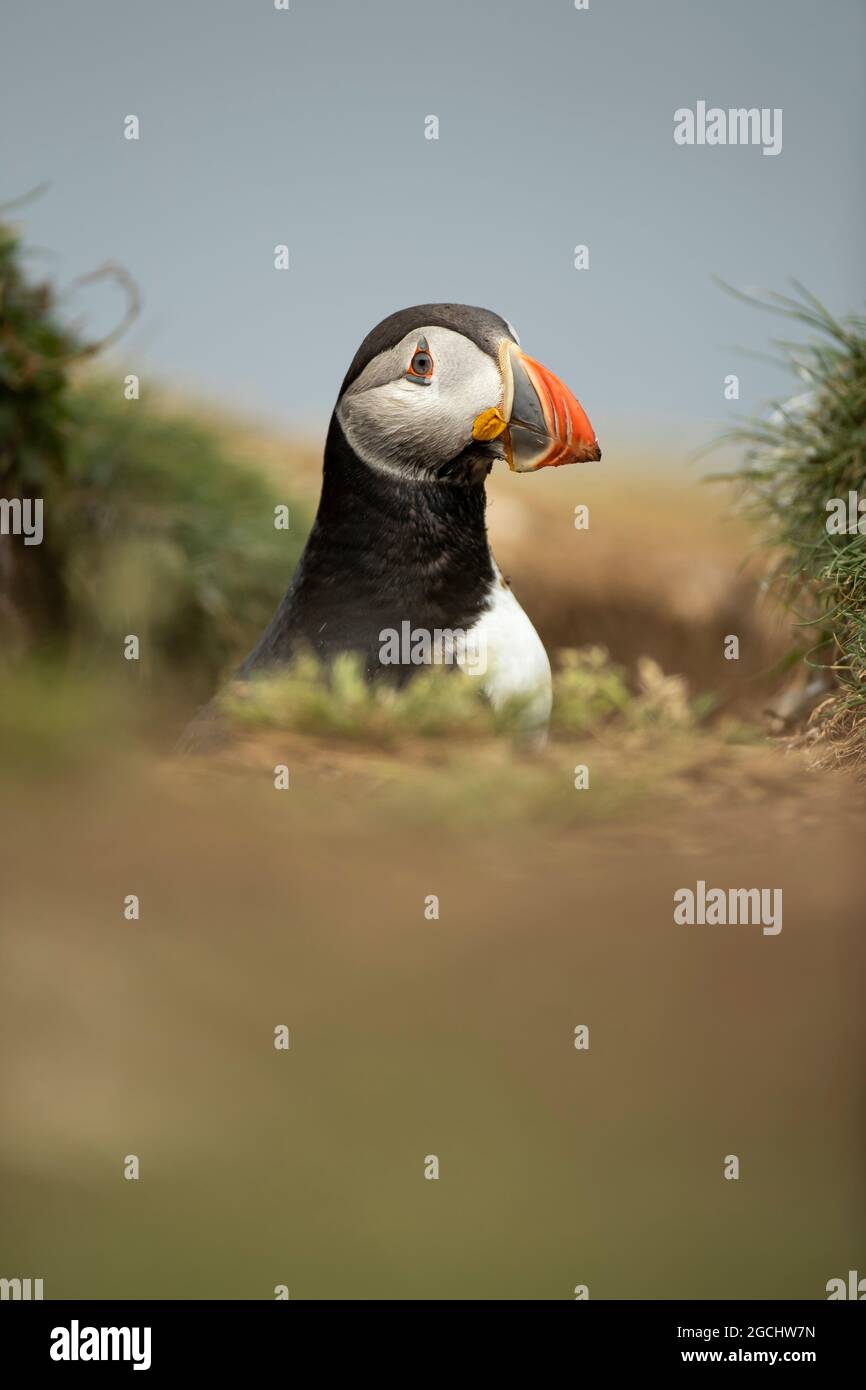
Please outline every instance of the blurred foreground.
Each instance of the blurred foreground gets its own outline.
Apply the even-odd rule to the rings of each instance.
[[[11,1118],[0,1135],[0,1181],[7,1197],[2,1272],[45,1278],[46,1297],[269,1298],[284,1283],[294,1299],[567,1299],[581,1282],[593,1297],[822,1298],[827,1279],[855,1268],[863,1247],[861,1074],[863,933],[862,791],[838,773],[810,773],[797,756],[721,738],[712,730],[637,729],[558,739],[534,757],[501,740],[405,740],[390,749],[275,730],[250,733],[214,760],[181,762],[158,752],[165,728],[122,730],[135,701],[95,708],[68,728],[69,704],[38,756],[35,730],[19,732],[18,762],[1,789],[3,916],[2,1086]],[[672,893],[701,879],[709,885],[782,887],[785,925],[776,937],[755,926],[675,926]],[[576,763],[591,766],[590,790],[573,789]],[[140,1182],[123,1180],[126,1155],[140,1157]],[[291,768],[290,790],[274,789],[275,764]],[[124,898],[139,895],[141,920],[124,920]],[[740,1181],[722,1178],[728,1154],[740,1157]],[[274,1028],[289,1026],[290,1050],[274,1050]],[[574,1050],[574,1029],[589,1027],[589,1051]],[[429,1154],[441,1162],[439,1182],[423,1178]],[[425,917],[427,895],[439,896],[439,920]]]

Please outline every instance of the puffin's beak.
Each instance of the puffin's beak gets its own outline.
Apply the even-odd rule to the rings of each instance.
[[[590,421],[577,399],[553,373],[526,355],[512,342],[505,341],[500,354],[504,388],[502,411],[507,427],[502,436],[510,469],[518,472],[535,471],[543,467],[601,459],[601,451]]]

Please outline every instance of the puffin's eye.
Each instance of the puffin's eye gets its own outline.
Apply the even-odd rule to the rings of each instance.
[[[427,385],[432,378],[434,367],[433,359],[425,339],[420,339],[406,373],[407,378],[416,380]]]

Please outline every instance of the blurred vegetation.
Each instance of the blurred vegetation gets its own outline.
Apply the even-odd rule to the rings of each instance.
[[[218,698],[219,709],[238,727],[249,729],[270,727],[382,745],[393,744],[409,736],[432,738],[505,734],[518,736],[527,731],[527,702],[517,697],[495,711],[484,697],[479,681],[453,668],[435,667],[425,671],[401,688],[366,681],[361,658],[345,653],[325,672],[312,656],[304,656],[280,671],[227,687]],[[630,689],[624,668],[613,663],[603,647],[560,652],[561,667],[555,677],[552,732],[567,737],[588,733],[613,722],[630,729],[656,728],[670,731],[696,729],[714,706],[710,697],[691,699],[682,677],[665,675],[654,661],[645,657],[638,665],[638,690]]]
[[[313,656],[303,656],[279,671],[228,687],[219,698],[219,708],[236,724],[245,728],[276,727],[295,731],[387,745],[409,735],[431,738],[517,732],[526,706],[517,699],[497,713],[484,698],[479,682],[457,670],[438,666],[423,671],[400,689],[383,682],[368,683],[361,656],[344,652],[326,671]]]
[[[600,646],[560,652],[561,667],[554,680],[555,698],[552,720],[553,730],[567,734],[581,734],[613,717],[618,717],[631,728],[663,727],[669,729],[696,728],[715,707],[715,697],[708,695],[690,697],[687,683],[680,675],[666,675],[651,657],[641,657],[637,664],[637,691],[630,688],[624,668],[612,662],[606,650]]]
[[[179,413],[123,401],[115,385],[92,383],[75,393],[75,409],[81,425],[69,454],[69,483],[57,500],[57,518],[68,543],[64,577],[79,630],[89,641],[116,640],[130,629],[148,638],[142,644],[162,666],[196,667],[212,676],[259,634],[295,567],[306,527],[280,532],[274,527],[274,506],[287,498],[275,496],[266,479],[234,460],[216,432]]]
[[[84,344],[62,325],[51,288],[27,281],[17,235],[0,225],[0,494],[7,498],[43,498],[45,535],[42,545],[25,548],[19,538],[5,537],[0,574],[0,644],[8,652],[36,647],[78,656],[117,655],[127,632],[140,636],[142,669],[152,675],[176,670],[195,671],[204,687],[262,629],[294,567],[306,528],[303,509],[291,506],[292,530],[274,528],[274,506],[291,500],[231,453],[217,429],[152,399],[146,386],[142,400],[126,400],[121,377],[83,377],[74,367],[105,344]]]
[[[23,486],[43,486],[50,476],[62,473],[67,430],[70,421],[67,367],[81,353],[81,347],[56,319],[52,292],[47,284],[33,285],[26,280],[21,267],[19,241],[12,229],[0,223],[0,421],[0,478],[19,482]]]
[[[796,297],[769,293],[755,302],[809,328],[816,337],[805,343],[783,340],[776,343],[783,365],[800,384],[802,392],[786,402],[775,402],[766,416],[749,421],[726,437],[746,446],[744,465],[736,476],[751,514],[760,522],[774,551],[770,582],[794,610],[806,636],[805,662],[832,673],[839,692],[820,709],[824,733],[844,743],[844,758],[866,759],[866,540],[862,534],[834,534],[828,530],[828,503],[835,498],[847,503],[849,491],[863,496],[866,473],[866,318],[853,316],[837,322],[810,293],[798,285]]]

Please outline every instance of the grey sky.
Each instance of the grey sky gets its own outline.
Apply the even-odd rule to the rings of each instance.
[[[363,334],[389,311],[418,300],[455,299],[492,307],[515,323],[526,349],[565,378],[584,403],[601,438],[647,432],[653,452],[682,431],[725,420],[722,378],[739,370],[745,410],[779,387],[776,373],[735,353],[736,345],[762,347],[778,326],[727,297],[711,278],[783,289],[794,274],[839,313],[862,308],[866,283],[863,249],[866,8],[859,0],[594,0],[583,13],[565,0],[292,0],[289,12],[276,12],[270,0],[3,0],[0,109],[4,138],[0,200],[47,180],[49,191],[17,215],[29,241],[43,249],[32,265],[64,285],[106,259],[123,261],[142,288],[145,312],[118,357],[125,370],[151,374],[309,429],[327,416],[346,366]],[[701,99],[714,106],[783,107],[783,151],[773,159],[754,147],[676,147],[672,113]],[[107,325],[118,303],[105,291],[90,291],[73,302],[95,328]],[[141,141],[125,141],[121,123],[129,112],[141,118]],[[289,244],[293,268],[273,270],[273,246]],[[591,270],[573,270],[574,244],[589,244]],[[440,117],[439,141],[423,138],[427,114]]]

